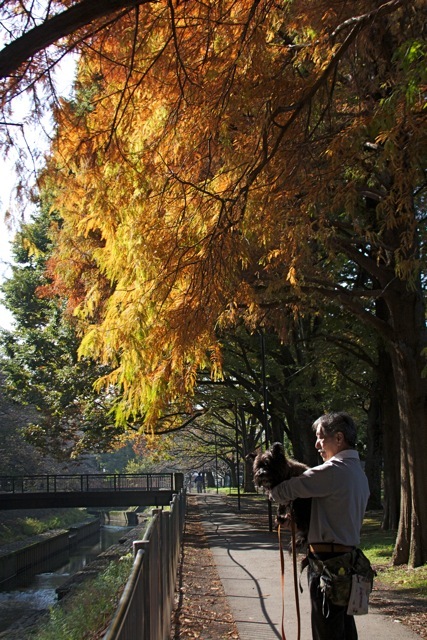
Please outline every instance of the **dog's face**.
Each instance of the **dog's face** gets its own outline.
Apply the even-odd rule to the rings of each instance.
[[[254,482],[258,487],[262,487],[266,489],[270,489],[291,476],[289,464],[284,454],[284,450],[280,443],[274,443],[269,451],[258,454],[249,454],[248,458],[253,461],[253,466]]]
[[[274,443],[269,450],[264,453],[256,454],[248,454],[247,459],[252,461],[254,482],[258,487],[262,487],[269,490],[289,478],[301,475],[308,467],[304,464],[290,458],[286,458],[283,447],[280,443]],[[290,521],[291,516],[295,524],[298,531],[297,542],[297,548],[305,546],[310,519],[311,499],[303,499],[297,498],[292,503],[292,507],[289,505],[279,505],[278,512],[276,520],[278,524],[284,524]]]
[[[269,490],[283,481],[295,476],[302,474],[307,468],[307,466],[295,460],[286,458],[283,447],[281,443],[275,442],[268,451],[258,454],[250,454],[246,457],[252,460],[253,466],[254,482],[258,487],[262,487]]]
[[[256,454],[248,454],[247,459],[252,461],[254,482],[258,487],[262,487],[269,490],[284,481],[292,477],[301,475],[308,467],[304,464],[290,458],[286,458],[283,447],[280,443],[274,443],[269,450],[264,453]],[[302,547],[306,544],[307,535],[310,519],[311,499],[302,499],[296,498],[291,505],[279,505],[276,520],[277,524],[283,525],[290,522],[291,517],[295,524],[298,531],[296,544],[298,548]]]

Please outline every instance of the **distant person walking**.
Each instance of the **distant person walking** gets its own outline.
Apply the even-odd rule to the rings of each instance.
[[[197,493],[202,493],[204,485],[204,481],[202,473],[198,473],[198,474],[195,479],[196,489],[197,487]]]

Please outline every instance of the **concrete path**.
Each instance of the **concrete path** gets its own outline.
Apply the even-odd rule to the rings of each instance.
[[[240,640],[281,640],[282,596],[279,546],[277,534],[269,532],[266,503],[241,501],[241,512],[229,505],[225,499],[215,494],[203,494],[189,497],[199,505],[202,522],[239,632]],[[400,623],[378,613],[371,607],[370,614],[355,618],[360,640],[416,640],[420,637]],[[287,640],[297,640],[297,621],[295,601],[292,560],[285,547],[284,627]],[[301,626],[301,640],[311,640],[310,611],[306,572],[302,576],[303,592],[300,596]],[[284,546],[288,547],[285,539]]]

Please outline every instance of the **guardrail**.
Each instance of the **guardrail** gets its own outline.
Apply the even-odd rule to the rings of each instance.
[[[173,606],[175,583],[185,519],[186,497],[185,490],[174,496],[170,511],[153,510],[154,516],[142,540],[134,542],[135,558],[133,568],[120,600],[117,611],[102,640],[167,640],[170,636],[170,620]]]
[[[156,490],[165,489],[169,490],[174,489],[174,473],[146,474],[114,474],[104,473],[102,474],[70,474],[18,476],[0,476],[0,493],[42,493],[103,491]]]

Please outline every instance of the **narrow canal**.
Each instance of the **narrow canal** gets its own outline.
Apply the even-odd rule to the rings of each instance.
[[[7,639],[7,630],[19,620],[25,624],[31,624],[40,614],[48,609],[57,602],[56,589],[62,585],[69,577],[81,570],[101,553],[117,542],[131,527],[103,525],[100,529],[99,539],[90,545],[86,542],[76,547],[71,553],[68,562],[52,571],[43,573],[27,578],[22,574],[15,584],[0,590],[0,638]]]

